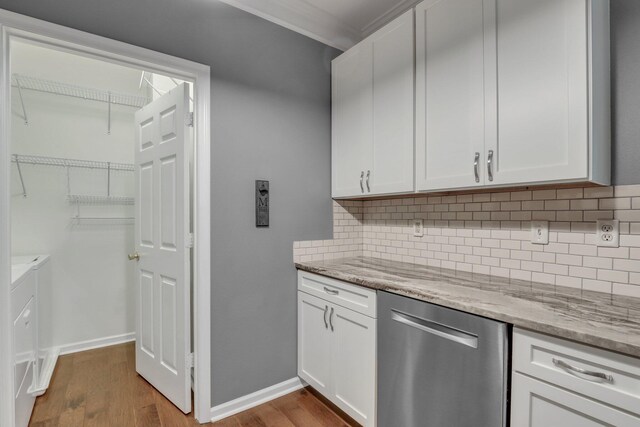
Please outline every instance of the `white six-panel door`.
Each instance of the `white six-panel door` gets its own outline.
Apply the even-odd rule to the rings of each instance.
[[[139,258],[137,264],[136,371],[185,413],[191,412],[191,378],[188,357],[190,353],[190,252],[187,241],[189,231],[188,174],[187,140],[188,90],[186,84],[182,84],[135,113],[136,134],[135,158],[136,180],[135,248]]]

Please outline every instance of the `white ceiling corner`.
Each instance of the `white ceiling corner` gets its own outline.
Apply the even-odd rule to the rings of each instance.
[[[219,0],[228,4],[300,33],[331,46],[342,50],[346,50],[391,20],[416,4],[419,0]]]

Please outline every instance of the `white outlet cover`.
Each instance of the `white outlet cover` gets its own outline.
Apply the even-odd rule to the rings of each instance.
[[[619,247],[619,220],[598,220],[596,227],[596,245],[600,247]]]
[[[422,219],[415,219],[413,222],[413,235],[416,237],[422,237],[424,236],[424,232],[423,221]]]
[[[549,243],[549,228],[548,221],[531,221],[531,243],[545,245]]]

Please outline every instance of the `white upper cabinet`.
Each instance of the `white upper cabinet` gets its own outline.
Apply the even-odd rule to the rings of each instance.
[[[414,20],[413,11],[409,11],[378,32],[371,36],[373,55],[373,131],[370,194],[384,194],[410,192],[414,190],[414,54]]]
[[[610,174],[608,106],[609,102],[608,59],[608,46],[608,2],[603,0],[497,0],[496,16],[487,23],[494,39],[495,52],[491,52],[492,63],[487,72],[492,77],[497,75],[497,136],[486,140],[487,156],[486,161],[492,161],[493,177],[487,184],[506,185],[525,183],[588,181],[609,184]],[[599,64],[606,56],[606,69]],[[597,54],[591,56],[593,48]]]
[[[413,10],[406,13],[333,61],[332,193],[335,198],[358,197],[481,188],[588,182],[610,185],[610,163],[609,0],[425,0]]]
[[[337,198],[413,192],[414,139],[413,134],[414,102],[414,26],[413,11],[408,11],[333,61],[332,69],[332,195]]]
[[[610,183],[609,51],[608,0],[427,0],[416,7],[416,185],[418,191],[428,191],[572,182]]]
[[[372,88],[372,51],[370,47],[370,43],[362,42],[333,61],[332,66],[332,189],[333,197],[340,197],[361,195],[365,194],[365,179],[364,175],[371,162],[372,114],[373,93]]]
[[[472,187],[482,185],[484,180],[484,83],[484,65],[483,0],[427,0],[416,7],[416,183],[419,190],[435,190]]]

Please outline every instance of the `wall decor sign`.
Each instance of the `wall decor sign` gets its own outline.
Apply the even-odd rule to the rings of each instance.
[[[263,180],[255,180],[255,199],[256,221],[256,227],[269,227],[269,181]]]

